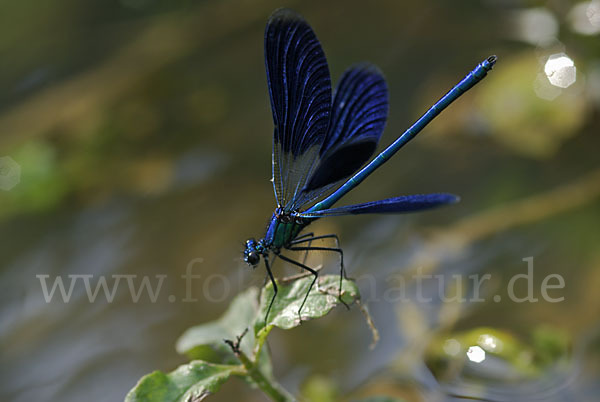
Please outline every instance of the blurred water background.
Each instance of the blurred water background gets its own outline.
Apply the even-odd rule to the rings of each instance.
[[[338,396],[396,395],[411,400],[444,400],[473,395],[498,400],[596,400],[600,387],[600,228],[600,118],[600,2],[491,0],[483,1],[221,1],[95,0],[24,1],[0,3],[0,365],[0,399],[7,401],[120,401],[141,376],[157,369],[169,371],[186,360],[174,351],[175,340],[187,327],[219,317],[238,291],[264,282],[264,269],[250,270],[241,259],[242,243],[250,236],[260,237],[275,205],[270,176],[272,124],[263,61],[263,30],[268,16],[276,7],[289,6],[306,16],[324,46],[334,83],[348,65],[368,59],[386,74],[390,90],[390,117],[381,145],[389,144],[431,104],[484,58],[497,53],[499,62],[490,76],[446,111],[398,155],[342,200],[346,204],[412,193],[451,192],[462,196],[460,204],[420,215],[334,218],[314,224],[314,232],[340,235],[350,275],[356,278],[381,334],[381,342],[370,352],[370,334],[358,310],[342,310],[288,332],[275,331],[269,342],[278,379],[291,391],[325,389]],[[164,278],[155,302],[145,293],[135,302],[123,279],[111,302],[101,293],[90,303],[83,285],[74,286],[70,301],[45,301],[41,283],[70,275],[97,279],[117,275],[146,275],[154,286]],[[482,302],[417,302],[409,275],[418,268],[446,279],[445,295],[469,294],[473,289],[453,283],[451,275],[491,274]],[[512,276],[527,272],[528,261],[533,261],[536,303],[513,303],[505,295]],[[266,400],[239,380],[232,380],[210,401]],[[553,304],[542,299],[539,286],[549,274],[560,274],[566,286],[549,294],[565,300]],[[477,363],[479,349],[511,344],[514,353],[499,353]],[[181,277],[189,266],[201,278],[193,280],[193,302],[186,301],[186,282]],[[471,343],[469,354],[457,356],[457,346]],[[398,300],[398,284],[404,284],[409,299]],[[325,270],[336,272],[335,261],[326,259]],[[528,289],[522,280],[516,288],[520,295]],[[430,280],[427,291],[436,294],[437,285]]]

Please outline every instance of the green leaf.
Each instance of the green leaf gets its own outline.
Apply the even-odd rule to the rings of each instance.
[[[200,401],[209,395],[217,391],[223,383],[233,374],[240,374],[240,366],[217,365],[201,361],[193,361],[179,367],[174,371],[168,374],[156,371],[141,378],[136,386],[126,395],[125,402],[179,402]]]
[[[378,396],[371,396],[363,399],[353,401],[355,402],[407,402],[403,399],[397,398],[398,397]]]
[[[298,279],[290,283],[278,284],[278,292],[269,314],[268,323],[265,322],[266,313],[274,293],[271,283],[267,284],[263,289],[255,325],[255,333],[258,334],[264,328],[270,328],[274,326],[284,329],[290,329],[299,325],[303,321],[324,316],[340,303],[339,296],[340,277],[336,275],[326,275],[320,277],[308,296],[301,312],[301,317],[297,314],[313,279],[313,276]],[[358,288],[352,280],[343,279],[341,297],[345,304],[350,305],[360,298]]]
[[[192,359],[216,359],[216,362],[223,363],[238,362],[231,351],[230,347],[225,344],[223,340],[228,339],[234,340],[243,333],[245,329],[252,326],[258,307],[258,288],[252,287],[237,296],[231,303],[224,315],[218,320],[189,328],[177,341],[176,348],[178,353],[187,355]],[[255,341],[254,334],[250,330],[241,340],[240,347],[246,354],[251,355]]]
[[[240,363],[229,346],[225,344],[224,339],[228,339],[234,341],[248,329],[252,328],[258,309],[258,288],[252,287],[235,297],[227,310],[220,319],[190,328],[178,339],[176,346],[178,353],[184,354],[193,359],[208,360],[215,363],[232,364]],[[268,349],[259,347],[259,356],[256,360],[256,339],[252,331],[247,331],[240,342],[240,349],[248,356],[255,360],[258,368],[267,379],[273,380],[272,366]],[[248,376],[244,378],[251,382]]]

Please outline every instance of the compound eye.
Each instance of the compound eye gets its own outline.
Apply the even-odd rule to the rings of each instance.
[[[258,264],[260,261],[260,256],[257,252],[253,251],[249,253],[248,254],[246,259],[247,263],[248,263],[254,266]]]

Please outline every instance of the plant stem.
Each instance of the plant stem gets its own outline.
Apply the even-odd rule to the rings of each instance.
[[[273,382],[264,376],[255,363],[250,360],[243,351],[239,350],[234,352],[240,361],[246,369],[248,374],[261,390],[271,398],[273,401],[284,402],[294,401],[294,398],[281,388],[277,383]]]
[[[255,343],[255,347],[253,352],[254,358],[257,361],[262,351],[262,348],[265,342],[268,335],[273,327],[274,326],[267,326],[260,330],[256,337]]]
[[[258,387],[273,400],[279,402],[286,402],[295,401],[295,399],[277,383],[271,379],[267,378],[261,371],[256,363],[258,361],[260,352],[263,344],[269,331],[264,331],[263,336],[258,339],[257,352],[254,357],[254,361],[251,360],[239,347],[242,337],[247,333],[247,328],[242,335],[237,337],[236,342],[225,340],[225,341],[231,348],[233,352],[242,364],[246,371],[245,375],[249,376]]]

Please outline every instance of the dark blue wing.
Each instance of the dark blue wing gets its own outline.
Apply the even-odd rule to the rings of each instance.
[[[438,194],[413,195],[396,197],[382,200],[328,209],[309,213],[299,213],[298,216],[310,218],[310,217],[317,218],[331,216],[335,216],[357,214],[380,213],[406,213],[429,209],[448,204],[452,204],[459,201],[459,197],[451,194],[442,193]]]
[[[316,166],[318,155],[327,134],[331,107],[331,84],[329,71],[325,55],[317,38],[310,26],[302,17],[288,9],[281,9],[274,12],[269,19],[265,31],[265,62],[274,123],[273,158],[273,182],[278,204],[286,209],[295,198]]]
[[[337,87],[333,103],[331,120],[327,135],[320,152],[320,163],[308,181],[304,189],[305,192],[313,191],[348,177],[359,169],[373,154],[385,127],[388,111],[388,91],[386,81],[377,67],[366,63],[352,67],[344,73]]]

